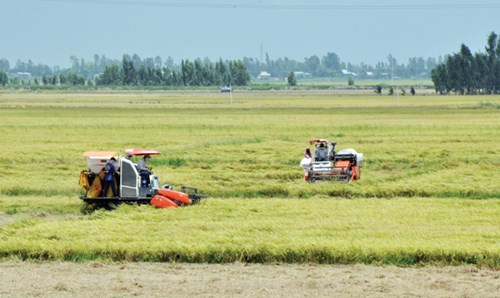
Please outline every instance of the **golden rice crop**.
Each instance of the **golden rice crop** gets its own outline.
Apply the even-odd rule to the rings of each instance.
[[[394,96],[333,96],[333,91],[305,91],[235,92],[232,105],[227,96],[206,91],[194,92],[20,92],[0,91],[0,167],[0,254],[4,257],[77,260],[95,259],[212,262],[245,261],[259,262],[388,263],[401,264],[438,263],[449,264],[468,263],[498,266],[499,250],[498,240],[500,184],[499,136],[500,126],[497,96],[400,96],[399,107]],[[86,167],[81,152],[90,150],[119,151],[134,147],[159,149],[163,154],[154,158],[150,164],[163,183],[194,186],[210,196],[203,205],[173,210],[158,210],[144,206],[121,206],[113,212],[99,211],[89,215],[80,215],[78,173]],[[320,137],[339,142],[337,148],[354,148],[366,156],[359,181],[347,184],[318,183],[308,184],[304,182],[299,162],[309,139]]]
[[[0,193],[10,195],[78,195],[79,189],[74,179],[86,165],[81,153],[88,150],[122,150],[132,147],[148,147],[161,150],[164,154],[152,160],[155,171],[165,183],[193,185],[199,187],[209,195],[225,197],[293,196],[306,197],[313,195],[359,197],[378,197],[413,196],[489,198],[499,196],[498,143],[498,109],[480,108],[486,97],[440,97],[434,96],[404,97],[398,108],[393,97],[332,97],[327,94],[301,95],[252,93],[234,97],[233,104],[218,94],[157,94],[137,93],[41,94],[25,93],[3,94],[0,98],[0,130],[2,137],[0,163],[5,170],[1,174]],[[302,182],[302,173],[298,164],[309,138],[324,137],[338,142],[338,149],[353,147],[366,155],[366,167],[362,169],[362,181],[348,185],[309,185]]]

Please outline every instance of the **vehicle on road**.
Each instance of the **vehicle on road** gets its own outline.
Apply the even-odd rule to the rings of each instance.
[[[228,92],[232,92],[232,88],[229,86],[223,86],[220,88],[220,92],[223,93]]]

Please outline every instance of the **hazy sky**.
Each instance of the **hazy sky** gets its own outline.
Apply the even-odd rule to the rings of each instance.
[[[500,0],[271,0],[103,0],[0,0],[0,58],[7,58],[13,67],[17,59],[65,67],[70,66],[70,55],[92,61],[94,54],[120,59],[123,54],[137,54],[142,58],[160,56],[165,60],[170,55],[177,63],[182,59],[208,58],[239,59],[245,57],[261,58],[261,51],[274,59],[285,56],[300,61],[312,55],[324,56],[328,52],[334,52],[345,62],[374,64],[379,61],[387,62],[387,57],[390,53],[401,63],[407,63],[409,57],[437,57],[457,52],[461,43],[465,43],[473,53],[484,50],[489,33],[493,31],[500,35]]]

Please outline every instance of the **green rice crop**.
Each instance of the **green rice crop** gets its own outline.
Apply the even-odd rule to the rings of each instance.
[[[424,264],[471,264],[500,267],[499,242],[500,204],[498,200],[473,201],[458,199],[400,199],[378,199],[339,200],[323,199],[277,199],[273,200],[263,199],[242,200],[234,199],[211,199],[189,208],[173,209],[156,209],[151,206],[122,205],[112,212],[98,211],[90,215],[53,220],[45,218],[34,218],[17,222],[0,230],[0,257],[21,259],[85,261],[89,260],[187,262],[295,262],[391,264],[405,265]]]
[[[398,103],[397,97],[351,94],[339,94],[337,90],[236,91],[233,96],[202,90],[198,91],[150,91],[41,92],[0,91],[0,167],[0,256],[5,258],[83,260],[87,259],[204,262],[261,262],[380,263],[409,264],[432,263],[454,264],[467,263],[499,266],[500,170],[500,126],[499,99],[495,96],[401,96]],[[86,168],[83,151],[123,151],[134,147],[157,149],[163,153],[153,158],[150,163],[163,184],[195,186],[210,197],[202,205],[173,210],[157,210],[148,206],[121,206],[113,212],[98,211],[89,215],[81,215],[79,172]],[[365,166],[361,170],[361,180],[351,183],[305,183],[299,163],[309,139],[319,137],[338,142],[337,149],[353,148],[365,155]]]

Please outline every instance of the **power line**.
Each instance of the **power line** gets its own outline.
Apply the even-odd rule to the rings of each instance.
[[[41,2],[54,2],[68,4],[87,4],[104,5],[127,6],[160,7],[185,8],[229,9],[251,9],[274,10],[452,10],[493,9],[500,8],[500,3],[487,2],[479,3],[427,3],[405,4],[401,3],[395,4],[326,4],[322,5],[308,4],[268,4],[260,3],[256,4],[246,3],[225,3],[213,1],[209,3],[203,2],[188,2],[166,1],[161,1],[119,0],[35,0]]]

